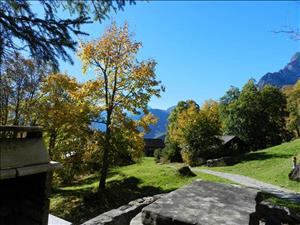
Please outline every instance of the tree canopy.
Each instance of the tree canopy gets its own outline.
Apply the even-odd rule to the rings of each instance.
[[[169,148],[173,146],[174,150],[176,150],[177,146],[181,149],[181,154],[184,161],[192,165],[196,162],[198,158],[206,158],[212,155],[213,152],[217,151],[220,144],[220,140],[217,135],[220,135],[221,127],[218,110],[218,103],[211,100],[205,102],[201,108],[199,106],[194,100],[190,100],[185,102],[180,101],[169,117],[169,121],[166,144],[167,146],[164,151],[170,151]]]
[[[34,60],[25,58],[18,53],[14,53],[11,57],[7,58],[3,64],[3,68],[1,87],[0,106],[1,104],[0,113],[0,124],[3,125],[7,124],[22,125],[34,125],[36,121],[35,112],[35,108],[39,94],[40,86],[42,79],[46,77],[51,70],[50,66],[46,64],[39,64]]]
[[[51,62],[58,67],[58,59],[60,58],[66,61],[73,62],[66,49],[76,50],[76,42],[73,35],[87,34],[80,29],[83,24],[92,22],[92,18],[100,22],[107,17],[110,10],[119,10],[124,8],[126,1],[124,0],[111,1],[113,0],[104,1],[100,0],[82,1],[76,1],[68,0],[64,1],[56,0],[47,1],[41,0],[34,2],[34,7],[32,2],[24,0],[9,0],[4,1],[0,1],[0,66],[4,56],[9,54],[14,51],[19,50],[28,50],[31,56],[36,59]],[[64,18],[61,14],[62,11],[69,11],[70,18]],[[135,0],[131,0],[127,3],[135,3]]]
[[[299,111],[300,105],[300,83],[299,81],[293,86],[285,87],[284,90],[285,95],[286,93],[287,99],[287,108],[289,113],[289,117],[287,119],[287,126],[290,131],[294,133],[298,138],[300,135],[300,109]]]
[[[140,140],[142,136],[137,128],[142,128],[147,129],[149,123],[154,122],[154,118],[148,112],[147,107],[151,97],[155,96],[159,97],[164,88],[156,77],[155,70],[156,62],[153,60],[138,61],[136,57],[139,50],[142,46],[141,42],[135,41],[126,24],[122,27],[118,27],[114,22],[106,31],[102,37],[97,40],[81,43],[78,54],[83,64],[83,71],[92,70],[97,79],[87,83],[85,89],[90,97],[90,101],[99,109],[99,117],[94,120],[105,125],[105,140],[103,154],[103,161],[99,186],[100,188],[104,189],[109,163],[109,155],[113,153],[113,141],[115,135],[122,133],[124,137],[129,135],[132,140]],[[138,121],[134,121],[128,117],[128,112],[139,115],[142,110],[145,115]],[[121,138],[125,140],[129,138]]]
[[[282,92],[277,88],[270,86],[266,86],[260,91],[253,80],[249,80],[243,88],[238,96],[229,101],[221,101],[221,116],[225,135],[226,134],[236,135],[246,142],[252,150],[260,149],[280,143],[284,140],[286,133],[285,125],[286,107],[286,99]],[[228,91],[222,99],[228,99]]]

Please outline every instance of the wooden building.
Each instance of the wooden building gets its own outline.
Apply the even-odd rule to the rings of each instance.
[[[163,149],[165,147],[164,140],[158,138],[156,139],[150,138],[146,138],[144,139],[145,145],[145,155],[148,156],[153,156],[154,150],[157,149]]]
[[[219,136],[219,137],[222,142],[223,157],[224,156],[233,156],[238,155],[245,152],[246,148],[245,143],[238,137],[234,135],[225,135],[223,136]]]

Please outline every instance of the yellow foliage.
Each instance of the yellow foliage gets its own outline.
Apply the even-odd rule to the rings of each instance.
[[[155,70],[156,62],[153,60],[138,62],[136,56],[142,45],[140,42],[133,40],[133,36],[129,31],[127,23],[122,27],[117,27],[116,22],[112,24],[99,39],[81,43],[78,53],[83,65],[83,72],[92,71],[96,78],[84,84],[80,96],[86,96],[88,102],[93,105],[93,109],[98,109],[100,120],[104,123],[105,127],[103,158],[102,176],[106,177],[108,165],[108,157],[114,155],[117,150],[125,148],[134,159],[141,155],[143,148],[143,133],[141,134],[139,128],[143,128],[145,132],[150,124],[155,122],[153,116],[147,114],[138,121],[134,121],[127,116],[128,113],[139,114],[140,110],[147,112],[148,103],[152,96],[160,97],[160,92],[164,90],[160,83],[156,78]]]

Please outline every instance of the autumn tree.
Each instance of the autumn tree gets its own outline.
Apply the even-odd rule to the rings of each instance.
[[[287,119],[287,126],[290,131],[296,134],[294,135],[299,138],[300,134],[300,110],[299,112],[300,104],[300,83],[299,81],[293,86],[285,87],[284,90],[285,95],[286,93],[287,99],[287,108],[289,115]]]
[[[173,109],[168,118],[168,124],[165,142],[167,144],[179,145],[178,141],[177,140],[177,136],[176,134],[179,128],[178,119],[179,114],[183,111],[186,110],[191,107],[198,109],[199,109],[199,105],[194,101],[192,100],[189,100],[185,101],[179,101],[174,109]]]
[[[168,127],[168,140],[167,144],[175,144],[180,147],[183,160],[191,165],[197,165],[200,158],[204,158],[213,157],[219,149],[220,144],[220,140],[219,138],[221,125],[219,120],[218,107],[218,103],[214,101],[210,100],[204,103],[204,105],[200,108],[196,102],[190,100],[185,102],[179,102],[177,106],[171,114],[169,118],[170,123]]]
[[[131,138],[141,139],[143,137],[134,136],[130,138],[131,131],[135,130],[139,127],[147,128],[147,125],[154,119],[148,114],[147,105],[153,95],[159,97],[163,88],[160,83],[156,78],[155,71],[156,62],[154,60],[138,61],[136,56],[142,44],[133,39],[133,35],[129,32],[127,24],[122,27],[117,27],[114,22],[106,31],[100,39],[82,43],[78,54],[83,64],[83,72],[86,73],[88,69],[93,70],[96,79],[88,84],[90,88],[86,88],[92,95],[91,99],[98,108],[100,116],[95,120],[105,125],[105,138],[102,159],[103,160],[99,185],[99,189],[105,189],[105,183],[109,166],[109,158],[115,148],[113,148],[115,137],[120,133],[117,131],[122,131],[127,140]],[[128,117],[128,112],[135,114],[139,114],[141,110],[146,115],[139,121],[134,121]]]
[[[79,127],[83,124],[88,127],[89,121],[87,109],[87,105],[86,105],[77,99],[77,96],[80,95],[80,85],[77,81],[66,74],[55,73],[50,75],[44,79],[41,85],[41,92],[39,97],[38,108],[38,123],[43,126],[45,130],[49,136],[48,147],[50,155],[53,156],[53,152],[55,148],[59,134],[61,134],[63,130],[69,129],[75,133],[75,129],[80,129],[83,127]]]
[[[92,135],[90,128],[90,120],[94,115],[92,109],[85,100],[82,88],[82,84],[78,83],[75,78],[70,77],[66,74],[58,73],[54,73],[44,78],[41,84],[41,91],[38,97],[38,103],[34,111],[38,114],[36,115],[37,124],[42,126],[45,132],[45,139],[50,156],[53,160],[57,160],[63,163],[64,169],[60,171],[61,177],[65,182],[71,180],[75,172],[75,167],[80,167],[82,164],[82,158],[88,141]]]
[[[2,85],[2,95],[0,99],[2,108],[1,109],[0,120],[0,124],[29,125],[35,125],[34,114],[36,113],[34,109],[36,105],[39,92],[39,88],[41,81],[51,70],[50,66],[46,64],[38,64],[35,60],[31,59],[27,59],[18,53],[14,53],[11,57],[7,58],[3,64]]]
[[[198,108],[198,105],[193,100],[189,100],[187,101],[179,101],[176,106],[171,112],[168,118],[168,123],[166,135],[165,140],[165,148],[159,151],[158,152],[158,149],[156,154],[158,154],[161,160],[159,161],[178,162],[182,162],[182,160],[180,144],[173,134],[176,133],[179,127],[177,118],[180,113],[188,108],[192,105],[197,105]]]
[[[126,0],[99,0],[81,1],[65,0],[67,1],[55,0],[48,1],[42,0],[35,1],[17,0],[4,0],[0,2],[0,117],[6,121],[7,107],[6,108],[7,97],[7,80],[3,77],[4,63],[7,59],[12,57],[16,51],[24,51],[39,64],[43,62],[51,64],[54,68],[58,69],[59,59],[73,63],[70,54],[70,50],[74,52],[77,46],[76,36],[88,34],[81,30],[82,25],[97,21],[101,22],[108,17],[108,13],[112,10],[116,11],[123,10],[126,3],[131,4],[135,4],[134,0],[124,1]],[[68,12],[70,16],[66,18],[62,12]]]
[[[211,99],[210,100],[206,100],[202,106],[201,107],[201,111],[208,117],[210,121],[213,125],[215,127],[220,130],[221,128],[221,122],[219,110],[219,104],[218,102]]]

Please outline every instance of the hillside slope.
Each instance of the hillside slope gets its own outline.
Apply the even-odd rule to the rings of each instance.
[[[300,183],[298,182],[288,180],[288,175],[291,170],[292,166],[292,157],[297,155],[298,159],[298,163],[300,163],[300,139],[294,141],[286,143],[260,151],[248,153],[242,157],[241,162],[233,166],[223,167],[209,168],[217,171],[232,173],[246,176],[285,188],[299,192],[300,192]]]

